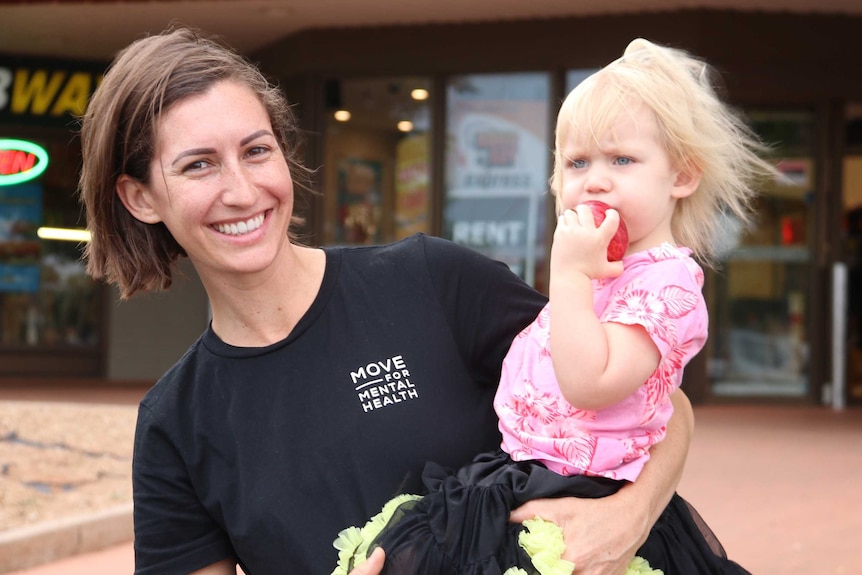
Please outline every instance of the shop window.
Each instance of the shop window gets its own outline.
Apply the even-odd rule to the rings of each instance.
[[[81,367],[89,376],[99,369],[101,319],[97,285],[87,275],[82,260],[82,238],[59,239],[51,230],[83,232],[84,221],[75,193],[79,150],[67,131],[29,129],[15,129],[16,140],[4,139],[5,143],[19,140],[33,142],[45,150],[48,166],[42,175],[29,181],[0,186],[0,354],[13,354],[0,362],[0,375],[50,372],[57,353],[62,351],[87,352],[92,361],[76,360],[75,365]]]
[[[592,69],[574,69],[566,72],[566,95],[585,79],[600,69],[594,68]]]
[[[431,233],[430,169],[431,137],[430,107],[431,99],[431,81],[425,78],[394,77],[386,78],[329,80],[325,85],[326,131],[323,172],[324,207],[323,236],[325,243],[354,245],[383,243],[403,238],[418,232]]]
[[[807,331],[810,298],[811,260],[815,214],[815,182],[813,148],[813,115],[805,112],[777,112],[758,110],[749,113],[752,127],[772,148],[773,160],[783,177],[763,183],[756,203],[757,213],[755,225],[746,230],[728,218],[725,237],[722,241],[723,258],[718,268],[707,273],[707,300],[710,313],[710,337],[708,343],[708,369],[712,394],[727,396],[805,396],[809,389],[809,335]]]
[[[451,77],[447,83],[446,108],[445,197],[443,207],[443,236],[470,247],[505,263],[529,283],[541,290],[547,291],[546,233],[549,201],[548,182],[552,157],[549,144],[552,140],[549,128],[551,117],[550,76],[545,73],[519,73],[515,74],[485,74]]]
[[[846,353],[844,375],[846,382],[847,402],[859,405],[862,401],[862,103],[854,102],[847,105],[845,152],[843,160],[842,223],[841,236],[843,259],[846,269],[846,283],[844,287],[847,307],[846,324],[843,329],[846,343]]]

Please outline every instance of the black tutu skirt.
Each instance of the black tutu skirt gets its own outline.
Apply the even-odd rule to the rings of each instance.
[[[601,498],[617,492],[626,482],[597,477],[560,475],[535,462],[513,462],[504,451],[479,455],[473,462],[453,473],[433,463],[426,464],[422,480],[428,492],[422,496],[401,496],[393,500],[363,529],[351,528],[342,532],[334,545],[340,550],[339,564],[333,574],[349,573],[358,557],[367,557],[378,545],[387,552],[383,575],[501,575],[516,566],[528,575],[541,575],[567,571],[558,565],[556,572],[525,548],[523,536],[531,527],[508,522],[510,512],[527,501],[542,498],[567,497]],[[630,568],[630,573],[654,573],[658,569],[665,575],[751,575],[747,571],[729,559],[715,536],[691,505],[676,493],[636,555],[649,563],[644,571]]]

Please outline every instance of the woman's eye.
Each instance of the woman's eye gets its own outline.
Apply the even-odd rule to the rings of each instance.
[[[199,160],[190,163],[185,166],[184,171],[188,172],[191,171],[197,171],[206,168],[208,164],[203,160]]]
[[[269,152],[269,147],[260,145],[262,146],[255,146],[249,149],[246,153],[246,155],[252,157],[256,156],[260,156]]]

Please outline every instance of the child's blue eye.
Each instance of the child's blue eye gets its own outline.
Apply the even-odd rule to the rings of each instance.
[[[579,168],[577,169],[583,168],[587,166],[586,160],[580,159],[576,159],[578,160],[572,160],[571,165],[575,168]]]
[[[632,163],[632,159],[627,157],[617,157],[616,161],[618,165],[628,165]]]

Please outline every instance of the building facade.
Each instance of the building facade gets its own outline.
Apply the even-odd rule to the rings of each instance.
[[[760,195],[756,230],[729,228],[721,266],[708,272],[706,293],[711,319],[709,345],[687,369],[685,389],[695,401],[862,402],[862,290],[859,286],[862,197],[862,52],[856,47],[862,17],[693,10],[678,12],[468,24],[309,30],[287,38],[248,56],[281,85],[296,108],[307,137],[305,158],[315,171],[315,193],[303,206],[309,243],[357,245],[392,241],[419,232],[446,237],[500,259],[539,290],[547,291],[547,260],[554,218],[547,182],[551,174],[554,118],[562,98],[583,78],[618,56],[635,36],[683,48],[709,61],[721,76],[721,91],[770,145],[785,180],[765,184]],[[6,60],[0,54],[0,86],[12,86],[0,100],[0,139],[32,141],[49,151],[52,159],[40,180],[0,188],[0,245],[39,244],[26,253],[0,253],[0,377],[86,376],[118,381],[155,379],[207,324],[206,300],[190,269],[176,291],[117,304],[116,291],[88,281],[75,257],[76,243],[34,237],[35,230],[56,222],[66,228],[84,225],[73,197],[79,152],[68,124],[45,126],[28,117],[58,111],[89,90],[80,78],[72,85],[77,63],[69,63],[53,91],[49,64]],[[27,223],[25,232],[3,236],[3,212]],[[22,197],[42,207],[21,211]]]

